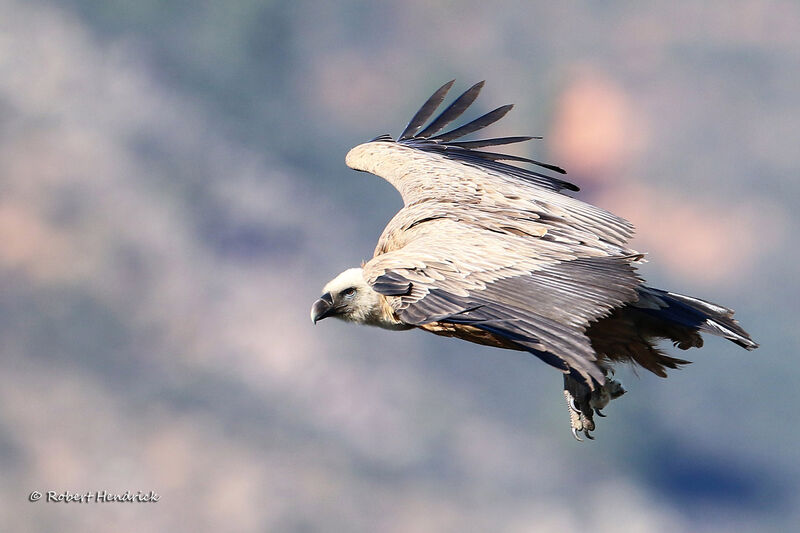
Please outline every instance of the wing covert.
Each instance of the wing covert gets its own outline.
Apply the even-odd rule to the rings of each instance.
[[[508,236],[504,253],[487,253],[486,244],[462,235],[457,244],[450,246],[445,254],[435,237],[421,238],[400,249],[375,257],[364,266],[365,278],[377,292],[384,294],[400,320],[406,324],[418,326],[435,322],[471,326],[491,333],[516,344],[563,371],[576,371],[588,384],[593,380],[603,383],[603,371],[596,364],[596,355],[584,331],[590,323],[609,313],[614,308],[636,299],[636,287],[641,283],[631,262],[634,258],[619,256],[575,257],[562,256],[561,260],[545,255],[536,259],[514,255],[515,236]]]

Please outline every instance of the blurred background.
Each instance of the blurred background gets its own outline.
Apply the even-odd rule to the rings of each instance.
[[[410,2],[0,0],[0,520],[3,531],[513,531],[786,531],[800,523],[798,395],[800,295],[797,277],[800,185],[800,4],[792,0],[674,2]],[[559,374],[533,357],[416,333],[395,333],[325,321],[312,328],[308,311],[325,281],[370,257],[378,235],[402,203],[391,185],[343,165],[347,149],[383,133],[398,134],[425,98],[451,77],[459,79],[454,94],[485,78],[488,83],[471,116],[509,102],[517,108],[490,133],[545,135],[514,153],[563,165],[583,198],[629,218],[639,228],[634,247],[650,254],[641,271],[651,284],[727,304],[762,347],[752,354],[715,337],[687,356],[696,362],[665,380],[624,368],[617,373],[630,393],[608,407],[591,443],[572,440]],[[26,501],[30,491],[157,491],[159,503],[62,504]]]

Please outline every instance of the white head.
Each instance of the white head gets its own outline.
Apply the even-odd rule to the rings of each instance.
[[[363,272],[361,268],[351,268],[343,272],[325,285],[322,296],[313,305],[311,311],[311,319],[314,323],[326,317],[335,317],[347,321],[378,326],[382,321],[382,311],[379,294],[372,289],[363,277]]]

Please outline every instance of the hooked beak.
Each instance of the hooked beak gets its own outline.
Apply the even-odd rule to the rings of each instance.
[[[314,325],[318,321],[330,316],[334,311],[333,301],[330,293],[324,293],[321,298],[315,301],[311,309],[310,317]]]

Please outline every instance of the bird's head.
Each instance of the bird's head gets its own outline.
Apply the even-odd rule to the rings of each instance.
[[[364,279],[361,268],[351,268],[343,272],[325,285],[322,296],[314,303],[311,309],[311,319],[314,323],[328,317],[335,317],[346,321],[372,325],[376,325],[380,318],[381,307],[378,293],[374,291]]]

